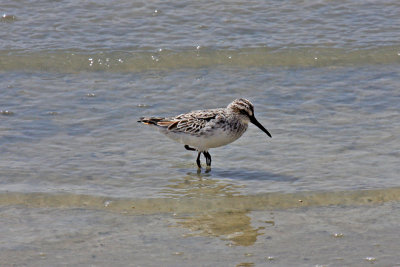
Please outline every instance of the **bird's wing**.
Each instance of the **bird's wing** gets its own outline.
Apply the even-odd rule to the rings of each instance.
[[[219,109],[209,110],[194,111],[184,114],[182,114],[172,118],[167,118],[164,120],[157,123],[158,126],[166,127],[168,131],[179,132],[193,134],[198,134],[210,121],[214,119],[220,114]]]

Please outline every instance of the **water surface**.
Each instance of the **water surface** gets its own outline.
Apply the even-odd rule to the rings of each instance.
[[[399,265],[397,232],[400,144],[400,100],[399,85],[400,42],[400,4],[396,1],[308,1],[304,2],[224,1],[184,1],[169,3],[158,1],[70,1],[17,1],[2,4],[0,27],[0,201],[2,242],[0,248],[2,264],[53,266],[58,264],[77,265],[106,265],[111,262],[118,265],[175,266],[201,262],[205,266],[262,266],[267,263],[282,266],[364,266],[371,263],[385,266]],[[231,145],[211,150],[214,165],[211,172],[198,174],[195,162],[196,155],[136,120],[142,116],[170,116],[197,109],[224,107],[237,97],[246,97],[254,103],[256,118],[272,133],[272,140],[252,124],[243,137]]]

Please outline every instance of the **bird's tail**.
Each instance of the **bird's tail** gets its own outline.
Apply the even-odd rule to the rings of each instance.
[[[162,128],[166,128],[171,131],[178,127],[178,123],[179,125],[179,120],[172,120],[167,118],[159,117],[144,117],[140,118],[139,121],[137,121],[148,125],[154,125]]]
[[[162,121],[165,118],[159,117],[142,117],[137,121],[148,125],[158,125],[158,122]]]

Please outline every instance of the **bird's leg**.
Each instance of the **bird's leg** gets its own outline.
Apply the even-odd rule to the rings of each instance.
[[[198,152],[198,156],[196,162],[198,166],[199,169],[201,169],[201,165],[200,160],[201,152]]]
[[[184,145],[184,147],[186,150],[195,151],[196,151],[196,149],[188,146],[189,145]]]
[[[211,170],[211,156],[208,151],[204,152],[203,153],[206,159],[207,168],[206,169],[206,173],[210,172]]]
[[[201,152],[198,152],[198,156],[196,160],[197,165],[200,170],[201,168],[201,164],[200,160]],[[195,151],[196,151],[196,149],[191,147],[187,145],[184,145],[184,147],[186,150]],[[208,160],[207,161],[208,163]]]
[[[211,167],[211,156],[208,151],[204,151],[206,152],[203,152],[204,156],[205,156],[206,160],[207,167]]]

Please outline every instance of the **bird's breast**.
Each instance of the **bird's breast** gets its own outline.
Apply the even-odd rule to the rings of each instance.
[[[210,148],[213,148],[223,146],[233,142],[239,138],[245,132],[247,128],[247,124],[242,123],[239,121],[234,121],[228,122],[223,120],[219,120],[210,123],[200,131],[196,134],[192,134],[185,132],[164,131],[164,133],[170,138],[176,141],[189,146],[194,147],[200,151],[206,151]]]

